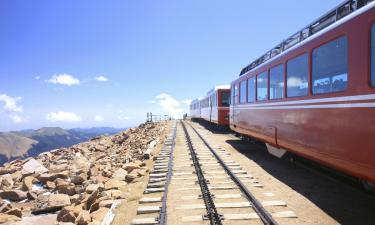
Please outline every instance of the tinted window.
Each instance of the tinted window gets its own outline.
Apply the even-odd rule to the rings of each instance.
[[[275,67],[270,70],[270,99],[278,99],[283,98],[284,94],[284,65],[282,64],[280,65]]]
[[[230,106],[229,105],[230,97],[229,92],[223,92],[221,98],[221,106],[226,107]]]
[[[307,53],[297,57],[287,62],[287,96],[290,97],[304,96],[307,95],[308,91],[308,57]]]
[[[235,89],[234,91],[235,97],[234,95],[235,103],[236,104],[238,104],[238,85],[235,85]]]
[[[375,88],[375,22],[372,26],[371,39],[371,80],[372,86],[374,86]]]
[[[335,92],[342,91],[346,89],[348,80],[347,67],[347,37],[342,37],[337,39],[319,47],[313,50],[312,57],[312,76],[313,92],[314,94]]]
[[[231,103],[233,106],[235,101],[234,100],[235,95],[234,90],[235,92],[234,87],[233,85],[231,88]]]
[[[246,79],[244,82],[243,80],[240,84],[240,103],[245,103],[246,101]]]
[[[255,100],[255,96],[256,90],[255,92],[256,85],[255,81],[256,83],[255,77],[251,77],[253,78],[249,78],[247,82],[248,82],[248,86],[247,88],[248,92],[248,96],[247,101],[250,102],[255,102],[256,98]]]
[[[268,72],[263,72],[257,76],[257,100],[266,100],[268,97]]]

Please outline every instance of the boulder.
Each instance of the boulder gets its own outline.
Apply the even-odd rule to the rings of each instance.
[[[127,197],[128,193],[123,192],[119,190],[115,190],[114,189],[106,191],[105,192],[104,190],[103,195],[110,197],[112,199],[125,199]]]
[[[65,194],[52,194],[50,195],[39,195],[36,201],[36,203],[32,211],[33,214],[39,214],[43,213],[52,212],[59,210],[65,206],[69,205],[71,204],[69,196]]]
[[[124,165],[123,168],[129,173],[133,172],[132,171],[132,170],[137,169],[141,168],[140,167],[138,163],[136,163],[132,162],[134,163],[129,163]]]
[[[136,174],[133,173],[126,175],[125,180],[127,183],[133,183],[131,182],[135,181],[135,179],[139,176]]]
[[[116,170],[115,171],[112,176],[112,179],[120,180],[121,181],[125,181],[125,178],[128,173],[125,169],[120,168]]]
[[[35,192],[33,192],[29,191],[28,193],[27,191],[27,196],[28,200],[36,200],[38,196]]]
[[[58,192],[62,194],[66,194],[71,196],[75,194],[76,194],[75,187],[75,185],[70,183],[66,185],[61,185],[57,187]]]
[[[86,187],[85,191],[89,194],[90,194],[99,189],[100,188],[100,184],[90,184]]]
[[[12,176],[9,174],[5,174],[0,177],[0,185],[1,189],[9,189],[13,186],[14,182]]]
[[[22,211],[20,209],[16,208],[15,208],[13,209],[12,209],[6,212],[6,214],[11,215],[18,216],[16,217],[22,218]]]
[[[0,205],[0,213],[4,213],[12,209],[12,206],[8,203],[5,201],[1,200]]]
[[[79,174],[81,175],[72,176],[71,178],[71,182],[76,185],[80,185],[85,181],[87,180],[87,176],[83,175],[85,174]]]
[[[104,185],[104,190],[116,189],[120,189],[122,187],[126,186],[126,182],[114,179],[109,179]]]
[[[72,204],[78,203],[80,198],[80,195],[78,194],[74,194],[76,195],[70,196],[70,200]]]
[[[12,174],[16,172],[16,171],[20,169],[16,167],[0,167],[0,175],[8,174]]]
[[[102,221],[109,210],[108,208],[103,207],[101,208],[100,208],[97,210],[91,213],[91,217],[93,221]]]
[[[10,190],[8,191],[4,191],[0,192],[0,197],[3,199],[7,199],[11,201],[21,201],[27,198],[27,193],[20,190]]]
[[[6,223],[11,224],[21,220],[20,218],[14,215],[11,215],[0,213],[0,224]]]
[[[48,170],[48,169],[44,167],[41,163],[34,159],[31,159],[25,163],[22,167],[22,174],[26,175],[33,174],[41,174],[49,171]]]
[[[51,194],[49,197],[48,203],[51,205],[64,206],[69,205],[71,204],[69,196],[65,194]]]
[[[104,201],[100,201],[99,206],[99,208],[102,207],[110,208],[112,205],[113,204],[114,204],[116,200],[102,200]]]
[[[66,206],[58,213],[57,217],[57,221],[62,222],[70,222],[74,223],[76,219],[76,217],[74,213],[74,207],[72,206]]]
[[[22,190],[27,191],[31,191],[33,187],[33,182],[35,178],[32,176],[25,176],[27,177],[23,178],[22,185]]]
[[[90,196],[88,196],[85,207],[86,210],[89,210],[94,202],[98,199],[99,195],[99,191],[98,190],[94,191]]]
[[[55,182],[49,181],[47,181],[46,184],[47,189],[55,189],[56,187]]]
[[[54,181],[58,178],[64,179],[68,178],[69,172],[70,171],[62,171],[64,172],[56,173],[49,173],[41,174],[38,178],[39,181],[43,183],[46,183],[48,181]]]
[[[89,212],[85,210],[84,210],[83,211],[82,210],[76,219],[75,222],[77,225],[86,225],[91,222],[91,216]]]

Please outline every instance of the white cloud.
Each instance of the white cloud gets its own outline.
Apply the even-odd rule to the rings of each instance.
[[[118,118],[120,120],[129,120],[130,118],[126,116],[122,115],[119,115]]]
[[[94,121],[99,122],[104,121],[104,117],[99,115],[98,115],[94,117]]]
[[[17,105],[17,102],[21,100],[21,97],[12,97],[5,94],[1,94],[0,97],[0,101],[4,102],[4,110],[12,112],[22,112],[22,106]]]
[[[10,119],[15,123],[21,123],[26,122],[26,120],[20,116],[16,114],[11,114],[13,115],[9,115]]]
[[[108,78],[104,76],[100,76],[93,78],[97,81],[105,82],[108,81]]]
[[[303,83],[302,82],[301,78],[296,77],[292,77],[288,79],[287,83],[288,87],[301,87],[299,86]]]
[[[76,85],[80,84],[80,83],[79,79],[76,78],[71,75],[67,74],[54,74],[51,79],[45,81],[47,82],[55,84],[59,84],[69,86]]]
[[[192,101],[191,99],[185,99],[187,100],[183,100],[182,103],[186,105],[190,105]]]
[[[156,96],[156,103],[160,105],[165,113],[166,113],[175,118],[180,118],[182,115],[183,110],[180,102],[168,94],[164,93],[160,94],[161,95]]]
[[[46,115],[46,120],[53,122],[77,122],[82,120],[82,118],[74,113],[70,112],[59,111],[57,112],[51,112]]]
[[[38,80],[40,79],[40,76],[35,76],[35,79]]]

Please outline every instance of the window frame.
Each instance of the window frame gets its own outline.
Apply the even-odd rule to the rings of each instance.
[[[247,80],[243,80],[239,82],[239,104],[246,104],[247,102]],[[241,92],[241,87],[244,82],[245,86],[245,93],[244,100],[242,103],[241,99],[242,91]]]
[[[247,97],[246,102],[249,103],[255,103],[257,100],[257,76],[255,75],[246,79],[247,85]],[[253,89],[254,96],[253,101],[249,101],[249,84],[250,82],[248,81],[252,79],[254,79],[254,91]]]
[[[313,47],[310,51],[309,57],[308,62],[309,60],[309,90],[312,96],[315,96],[329,94],[341,93],[346,91],[348,90],[349,80],[349,38],[347,34],[345,33],[346,34],[342,34],[322,43],[317,46]],[[314,66],[314,62],[313,58],[314,50],[318,49],[332,42],[336,41],[341,38],[346,38],[346,42],[347,58],[346,57],[347,69],[346,73],[347,75],[347,85],[345,89],[337,91],[334,91],[319,93],[314,92],[314,81],[315,81],[313,76],[314,74],[313,68]]]
[[[285,68],[284,69],[284,79],[285,85],[284,83],[285,88],[284,95],[286,99],[291,98],[298,98],[310,96],[310,95],[312,92],[311,83],[312,79],[311,72],[311,51],[306,51],[297,55],[286,60],[284,63]],[[307,57],[307,84],[308,82],[307,92],[305,95],[293,96],[288,96],[288,63],[293,60],[299,57],[300,57],[304,55],[308,56]]]
[[[269,68],[269,100],[274,101],[275,101],[287,98],[286,97],[286,63],[283,62]],[[271,98],[271,72],[272,70],[280,66],[282,66],[282,70],[283,86],[283,93],[282,97],[278,98]]]
[[[269,69],[266,70],[257,74],[256,77],[256,102],[261,102],[268,101],[269,99]],[[264,99],[259,100],[258,97],[258,78],[260,75],[264,75],[265,72],[266,74],[267,79],[266,86],[267,86],[266,89],[267,89],[266,92],[266,98]]]
[[[370,78],[369,76],[370,86],[373,88],[375,88],[375,21],[373,21],[371,22],[370,31],[370,49],[369,60],[370,58],[369,64],[370,68],[369,72]]]

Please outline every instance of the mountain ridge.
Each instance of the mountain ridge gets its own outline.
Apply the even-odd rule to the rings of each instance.
[[[75,144],[86,141],[96,136],[105,135],[111,135],[127,129],[104,127],[80,128],[66,129],[58,127],[43,127],[38,129],[30,129],[18,131],[0,132],[0,164],[16,159],[21,159],[26,157],[35,156],[43,152],[62,147],[68,147]]]

